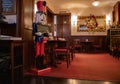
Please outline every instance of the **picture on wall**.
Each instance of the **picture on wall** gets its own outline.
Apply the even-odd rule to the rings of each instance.
[[[106,30],[106,17],[104,16],[95,16],[91,14],[90,16],[78,16],[77,25],[77,31],[80,32],[105,32]]]
[[[3,14],[16,14],[16,0],[1,0],[1,9],[3,10],[1,10]]]

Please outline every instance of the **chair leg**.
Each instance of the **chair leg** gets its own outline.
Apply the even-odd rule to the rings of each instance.
[[[66,58],[65,60],[67,65],[67,69],[69,67],[70,63],[70,53],[65,53],[67,54],[64,54]],[[58,54],[56,52],[55,54],[56,58],[56,62],[58,59],[57,58]]]
[[[73,60],[75,55],[75,51],[73,50],[72,54],[73,52],[72,56],[72,60]]]
[[[73,60],[74,52],[72,50],[71,55],[72,60]]]
[[[75,55],[75,52],[73,48],[70,53],[71,56],[70,56],[73,62],[73,59]]]
[[[67,69],[69,67],[70,63],[70,54],[65,55],[67,56],[67,61],[66,59],[67,65]]]
[[[66,55],[67,57],[66,62],[67,60],[67,69],[69,66],[69,57],[70,56]]]

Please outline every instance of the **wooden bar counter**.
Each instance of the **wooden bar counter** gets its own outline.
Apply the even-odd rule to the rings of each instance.
[[[10,53],[10,70],[11,78],[12,82],[11,80],[12,84],[14,84],[15,78],[17,81],[17,78],[21,77],[18,75],[18,71],[19,73],[22,77],[23,73],[23,68],[24,64],[23,66],[24,62],[24,41],[23,41],[19,39],[20,40],[16,39],[15,41],[15,38],[9,39],[11,38],[7,39],[9,38],[5,39],[7,38],[3,39],[4,38],[0,39],[0,52],[8,53],[6,52]]]

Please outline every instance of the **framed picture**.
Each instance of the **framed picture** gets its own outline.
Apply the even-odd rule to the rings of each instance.
[[[1,10],[2,14],[16,14],[16,0],[1,0],[2,5],[1,6],[2,9]]]
[[[77,25],[77,31],[80,32],[87,32],[91,31],[96,32],[105,32],[106,30],[106,17],[104,16],[97,16],[91,15],[89,16],[78,16]]]

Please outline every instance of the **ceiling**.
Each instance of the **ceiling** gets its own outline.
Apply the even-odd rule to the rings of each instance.
[[[106,8],[113,7],[116,2],[119,1],[120,1],[120,0],[98,0],[100,1],[100,5],[97,7],[92,6],[92,2],[95,0],[45,0],[50,7],[54,12],[62,12],[60,11],[64,12],[68,12],[77,13],[79,10],[84,9],[88,9],[88,8],[92,9],[96,9],[99,8],[97,9],[101,8],[103,9]],[[40,1],[38,0],[37,0],[35,1]]]

